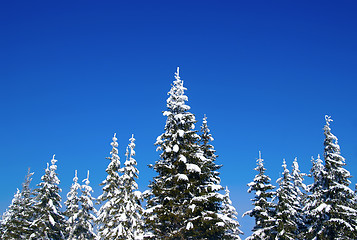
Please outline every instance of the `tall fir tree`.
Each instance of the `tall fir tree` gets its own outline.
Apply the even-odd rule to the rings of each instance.
[[[275,187],[270,183],[271,179],[265,174],[264,162],[261,157],[261,153],[259,151],[259,157],[257,161],[257,166],[255,169],[258,173],[254,178],[253,182],[249,183],[248,186],[249,186],[248,193],[254,192],[256,196],[252,200],[253,209],[248,211],[243,214],[243,216],[248,215],[255,218],[255,224],[252,230],[252,235],[245,239],[250,240],[273,239],[272,235],[274,230],[275,218],[275,204],[270,200],[274,197],[275,193],[272,191]]]
[[[286,163],[284,158],[282,167],[283,167],[282,177],[277,180],[279,187],[276,191],[276,199],[277,199],[275,215],[275,229],[276,239],[285,240],[293,240],[298,239],[298,225],[299,221],[298,216],[298,209],[300,209],[297,199],[297,194],[293,183],[293,179],[287,167]]]
[[[110,162],[106,170],[107,174],[108,174],[105,180],[100,184],[103,185],[103,192],[98,198],[98,203],[102,204],[97,214],[98,233],[98,237],[103,240],[122,239],[124,229],[121,223],[124,217],[121,210],[123,206],[122,199],[123,185],[122,180],[120,176],[121,169],[120,168],[120,159],[118,155],[118,145],[116,135],[115,133],[111,144],[112,148],[111,157],[107,158],[111,161]]]
[[[78,219],[77,228],[75,232],[74,230],[75,235],[75,239],[82,240],[92,240],[96,239],[96,235],[94,227],[95,225],[94,224],[96,219],[95,215],[96,211],[93,205],[93,200],[96,200],[90,195],[93,191],[92,187],[90,187],[89,174],[89,169],[87,173],[87,178],[83,180],[84,184],[82,185],[81,186],[81,196],[79,197],[80,207],[77,219]]]
[[[67,230],[68,240],[77,239],[76,237],[78,233],[78,221],[79,203],[79,199],[78,192],[80,188],[80,186],[78,183],[77,170],[75,170],[75,176],[74,176],[72,185],[67,195],[67,199],[64,204],[65,204],[66,208],[64,215],[68,218],[67,223],[68,221],[66,232]]]
[[[329,116],[325,115],[326,124],[324,127],[324,133],[325,137],[324,144],[324,156],[325,164],[324,169],[321,173],[321,194],[319,204],[314,204],[314,208],[311,209],[313,220],[310,227],[311,229],[311,239],[357,239],[357,216],[354,203],[354,191],[349,186],[350,183],[349,178],[351,178],[350,173],[343,167],[346,165],[345,160],[341,155],[337,137],[331,133],[330,124],[332,120]]]
[[[220,212],[220,217],[224,225],[225,230],[224,235],[222,239],[229,240],[238,240],[242,239],[238,236],[244,233],[239,229],[240,226],[238,221],[237,220],[237,212],[235,208],[232,204],[232,202],[230,198],[230,192],[226,186],[225,192],[222,203],[222,208]]]
[[[31,234],[30,239],[51,239],[56,240],[65,238],[66,221],[64,216],[60,209],[61,209],[61,198],[60,194],[61,190],[58,185],[59,185],[60,181],[57,176],[56,170],[57,170],[55,155],[54,154],[51,161],[51,165],[47,164],[47,168],[45,170],[45,174],[41,178],[42,182],[37,185],[39,188],[35,189],[35,198],[36,202],[34,206],[35,212],[36,212],[34,221],[33,221],[31,226],[36,230]]]
[[[151,236],[157,239],[197,239],[196,233],[201,231],[203,224],[196,221],[200,214],[195,208],[198,202],[206,200],[200,194],[201,185],[201,171],[202,161],[206,160],[198,143],[200,137],[194,129],[196,121],[194,115],[189,112],[190,108],[186,103],[188,99],[184,92],[186,90],[179,75],[179,68],[177,68],[174,81],[167,100],[167,110],[162,114],[167,117],[165,128],[165,132],[157,138],[156,144],[161,152],[160,159],[151,167],[158,173],[149,186],[150,190],[146,192],[147,199],[146,224],[146,229],[151,234],[146,234],[147,238]],[[201,235],[199,239],[203,239]]]

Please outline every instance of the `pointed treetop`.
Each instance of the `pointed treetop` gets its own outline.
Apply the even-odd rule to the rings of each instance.
[[[325,120],[327,125],[329,126],[331,124],[329,123],[333,121],[331,118],[331,116],[325,115]]]
[[[286,161],[287,160],[283,159],[283,164],[282,166],[285,170],[287,168]]]
[[[263,166],[263,160],[261,156],[261,151],[259,151],[259,158],[257,160],[258,166],[261,167]]]
[[[87,185],[89,185],[90,181],[89,180],[89,169],[87,172],[87,178],[82,181],[83,182]]]
[[[132,134],[131,138],[128,140],[132,143],[135,141],[134,134]]]
[[[228,196],[230,192],[230,190],[229,192],[228,186],[226,186],[225,191]]]
[[[57,161],[55,158],[55,154],[53,154],[53,157],[51,161],[52,165],[54,165]]]
[[[74,176],[73,180],[76,184],[78,180],[77,174],[77,170],[75,170],[75,178]]]
[[[178,78],[179,76],[179,67],[177,67],[177,69],[176,73],[175,73]]]
[[[115,143],[117,141],[116,134],[115,132],[114,135],[112,139]]]

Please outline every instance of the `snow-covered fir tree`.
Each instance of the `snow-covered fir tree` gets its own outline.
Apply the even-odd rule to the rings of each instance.
[[[324,133],[325,137],[324,144],[324,155],[325,165],[320,177],[321,185],[320,200],[313,204],[311,210],[310,208],[312,218],[309,238],[314,239],[357,239],[357,217],[354,200],[354,192],[349,186],[350,183],[349,178],[351,177],[349,172],[343,167],[346,165],[345,160],[340,153],[337,137],[331,133],[330,124],[332,120],[329,116],[325,116],[326,124],[324,127]]]
[[[297,200],[297,195],[293,181],[292,175],[291,177],[284,158],[282,167],[283,167],[282,177],[277,180],[279,187],[276,191],[276,199],[277,199],[275,215],[275,229],[276,239],[287,240],[294,240],[298,238],[298,225],[299,221],[298,216],[298,209],[300,209],[299,203]]]
[[[78,221],[79,203],[79,199],[78,192],[80,188],[80,186],[78,183],[77,170],[75,170],[75,176],[74,176],[72,185],[67,195],[67,199],[64,204],[66,205],[66,209],[64,213],[64,215],[69,219],[67,220],[68,224],[67,231],[68,239],[77,239],[76,237],[78,233]]]
[[[167,105],[167,110],[163,113],[167,118],[165,128],[165,132],[158,137],[156,143],[158,150],[162,151],[160,158],[152,167],[158,174],[149,185],[150,190],[146,192],[147,203],[146,220],[147,238],[151,236],[156,239],[202,239],[202,235],[198,238],[197,233],[208,227],[203,225],[208,222],[198,223],[197,220],[201,214],[196,210],[197,202],[204,201],[201,191],[201,182],[202,162],[206,160],[200,147],[198,142],[200,137],[194,129],[196,121],[194,115],[189,112],[190,108],[186,103],[188,99],[184,92],[186,90],[179,75],[179,69],[177,69],[172,87],[168,94]]]
[[[34,213],[34,206],[35,202],[33,197],[33,193],[30,187],[30,182],[31,184],[33,174],[35,174],[30,171],[30,167],[22,185],[21,196],[21,211],[18,217],[21,221],[20,228],[24,239],[29,239],[30,235],[35,230],[31,228],[32,221],[34,220],[35,211]]]
[[[143,239],[143,223],[142,218],[143,210],[141,206],[141,193],[138,189],[138,185],[136,182],[139,172],[136,167],[137,163],[134,158],[135,154],[135,142],[134,144],[135,139],[133,134],[129,141],[130,141],[126,151],[126,160],[122,169],[123,175],[121,176],[123,185],[122,193],[120,201],[122,206],[121,211],[122,217],[120,223],[123,229],[122,235],[123,239],[133,240],[136,239]]]
[[[8,209],[4,215],[4,217],[2,223],[2,228],[3,232],[1,238],[2,239],[6,240],[15,239],[26,239],[24,238],[23,238],[20,225],[21,225],[21,219],[18,218],[18,216],[22,210],[21,205],[21,193],[19,189],[17,189],[17,191],[14,195],[12,202],[8,208]]]
[[[41,178],[42,182],[38,184],[38,188],[34,190],[36,195],[35,198],[36,202],[34,206],[35,212],[36,212],[34,221],[32,222],[32,226],[34,230],[29,239],[65,239],[65,230],[67,226],[65,218],[61,210],[61,198],[60,194],[61,190],[58,185],[59,185],[60,181],[57,176],[56,170],[57,170],[55,155],[53,157],[51,161],[51,165],[47,164],[47,168],[45,170],[45,174]]]
[[[296,214],[294,218],[298,226],[298,230],[297,232],[298,236],[299,236],[303,235],[306,231],[305,222],[305,218],[304,214],[303,209],[307,202],[307,187],[304,183],[304,177],[307,174],[301,173],[297,159],[296,157],[293,162],[292,169],[292,173],[291,173],[294,189],[296,194],[295,199],[296,204],[295,205],[297,206],[296,210]]]
[[[270,183],[271,179],[265,174],[266,169],[264,167],[264,163],[261,157],[261,153],[259,151],[259,157],[257,161],[257,166],[255,169],[258,173],[254,178],[253,182],[248,184],[249,187],[248,192],[250,193],[254,192],[256,196],[252,200],[254,208],[244,213],[243,216],[248,215],[255,218],[255,225],[252,230],[252,235],[245,239],[250,240],[272,239],[272,235],[274,228],[275,221],[274,214],[275,205],[273,204],[271,200],[274,196],[275,193],[272,191],[275,187]]]
[[[28,239],[33,230],[30,226],[32,222],[34,214],[33,206],[34,202],[31,190],[30,185],[32,178],[30,177],[34,174],[30,172],[28,168],[28,172],[22,185],[22,189],[20,193],[16,193],[8,211],[4,215],[4,220],[2,223],[2,232],[6,232],[2,237],[2,239]]]
[[[214,140],[207,123],[207,117],[204,116],[201,128],[200,145],[204,158],[202,158],[199,167],[201,168],[199,189],[200,196],[192,199],[190,207],[195,211],[197,216],[193,224],[199,226],[200,231],[196,231],[194,237],[200,237],[209,239],[216,238],[229,238],[242,233],[238,228],[239,226],[235,216],[236,212],[228,212],[226,211],[234,209],[229,198],[229,191],[224,196],[218,192],[224,188],[220,184],[219,170],[221,166],[215,163],[217,157],[213,145],[210,143]]]
[[[103,240],[122,239],[126,239],[122,237],[125,233],[124,234],[124,229],[121,223],[124,217],[122,214],[123,203],[122,202],[123,184],[122,179],[120,176],[121,169],[120,168],[120,159],[118,155],[118,145],[116,135],[115,133],[111,144],[112,148],[111,157],[107,158],[111,161],[110,162],[106,170],[107,174],[108,174],[105,180],[100,184],[103,185],[103,192],[98,198],[98,203],[101,203],[102,205],[98,211],[97,215],[98,233],[98,237]]]
[[[84,184],[81,187],[81,195],[79,199],[80,204],[80,208],[78,212],[77,222],[78,220],[77,226],[74,232],[74,239],[83,240],[91,240],[96,239],[96,235],[94,225],[96,219],[95,215],[96,211],[93,205],[93,200],[96,200],[90,195],[93,191],[92,187],[90,187],[89,174],[89,169],[87,173],[87,178],[83,180]]]
[[[312,167],[310,171],[310,175],[313,179],[313,183],[307,186],[308,194],[306,203],[302,210],[304,215],[304,221],[305,227],[308,230],[301,234],[301,239],[312,239],[317,235],[315,230],[320,223],[321,213],[315,210],[323,203],[322,198],[322,175],[324,168],[323,162],[319,154],[317,159],[311,158]]]
[[[232,204],[232,202],[230,198],[230,192],[226,186],[225,193],[222,203],[222,209],[220,213],[220,219],[221,217],[223,224],[224,222],[225,231],[224,235],[222,239],[238,240],[242,239],[238,236],[244,233],[239,229],[239,224],[237,220],[237,212],[235,208]]]

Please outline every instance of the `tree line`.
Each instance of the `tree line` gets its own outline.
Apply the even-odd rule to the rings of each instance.
[[[4,213],[0,223],[1,239],[133,239],[239,239],[243,233],[237,220],[237,213],[231,201],[228,188],[222,188],[219,170],[222,166],[216,164],[217,154],[212,144],[213,138],[208,127],[206,115],[203,119],[200,131],[195,130],[196,120],[187,103],[188,99],[184,93],[186,89],[177,69],[174,81],[168,95],[167,110],[162,113],[166,118],[164,133],[159,136],[155,144],[160,154],[160,159],[150,166],[156,173],[145,192],[139,192],[136,180],[139,175],[135,158],[135,137],[131,136],[126,150],[124,163],[122,166],[118,152],[118,142],[115,133],[111,143],[112,149],[106,171],[107,175],[101,184],[103,193],[97,198],[92,197],[88,171],[87,178],[79,182],[76,170],[73,182],[64,202],[65,207],[63,212],[55,155],[47,166],[39,184],[33,191],[30,187],[32,172],[28,172],[21,190],[17,190],[11,204]],[[326,115],[324,150],[323,161],[319,156],[312,160],[311,173],[305,174],[300,172],[298,162],[294,159],[291,174],[284,159],[282,176],[277,180],[278,186],[277,190],[271,183],[271,179],[265,173],[264,162],[260,153],[255,170],[258,172],[247,191],[254,194],[252,201],[253,208],[243,215],[255,218],[255,224],[250,235],[245,239],[357,239],[357,194],[349,187],[351,175],[345,168],[345,159],[341,156],[337,138],[331,133],[330,124],[332,119]],[[308,186],[304,184],[304,177],[311,177],[314,182]]]

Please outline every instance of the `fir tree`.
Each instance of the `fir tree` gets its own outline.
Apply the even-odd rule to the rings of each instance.
[[[239,240],[241,239],[239,235],[244,233],[239,229],[239,224],[237,220],[237,212],[233,205],[232,204],[232,200],[231,202],[228,187],[227,188],[226,186],[225,193],[222,204],[222,208],[220,216],[221,219],[224,224],[225,231],[224,235],[222,239]]]
[[[270,201],[274,196],[274,191],[273,193],[274,186],[270,184],[271,179],[265,174],[266,169],[264,167],[263,159],[261,158],[261,154],[259,151],[259,158],[257,161],[257,166],[254,170],[259,171],[252,182],[248,184],[249,187],[248,192],[250,193],[255,192],[255,197],[252,201],[253,209],[244,213],[243,216],[248,215],[255,218],[255,225],[252,230],[253,231],[252,235],[245,239],[250,240],[272,239],[272,235],[275,221],[274,216],[274,211],[275,205]]]
[[[322,204],[322,175],[324,171],[324,167],[323,162],[319,154],[316,160],[312,156],[312,167],[310,171],[310,175],[313,179],[313,183],[307,187],[309,193],[310,193],[307,197],[307,201],[305,206],[303,208],[305,227],[309,230],[302,234],[302,239],[312,239],[317,236],[315,230],[319,224],[321,217],[321,212],[315,210]]]
[[[187,89],[183,86],[183,82],[179,76],[179,69],[177,69],[172,87],[168,94],[167,105],[167,110],[163,113],[167,118],[165,128],[165,132],[157,138],[156,144],[161,151],[160,160],[156,161],[152,167],[158,174],[149,185],[150,190],[146,192],[147,199],[146,224],[147,231],[150,233],[146,237],[152,236],[156,239],[194,239],[195,232],[200,232],[201,224],[196,224],[195,221],[199,216],[195,208],[195,202],[204,201],[205,199],[201,197],[200,189],[201,179],[201,165],[205,158],[198,143],[199,137],[194,129],[196,121],[194,115],[189,112],[190,107],[185,103],[188,99],[184,92]]]
[[[126,160],[122,169],[123,175],[121,176],[123,185],[123,190],[121,202],[122,206],[121,213],[123,217],[121,223],[120,223],[124,229],[122,237],[129,240],[138,239],[142,239],[143,231],[143,227],[142,216],[143,210],[141,206],[141,194],[138,190],[138,185],[136,182],[139,172],[136,167],[137,163],[134,158],[135,154],[134,147],[135,149],[135,139],[133,135],[129,140],[130,142],[126,151]]]
[[[26,239],[24,238],[23,238],[20,225],[21,225],[21,219],[17,217],[20,213],[22,209],[21,208],[21,193],[19,189],[17,189],[17,191],[14,195],[12,202],[9,207],[4,216],[2,223],[2,228],[3,232],[1,238],[2,239],[6,240],[15,239]]]
[[[103,193],[98,198],[98,203],[103,203],[99,210],[97,219],[98,229],[98,238],[107,240],[117,239],[122,239],[123,234],[125,234],[124,229],[121,223],[124,217],[122,214],[123,203],[121,202],[122,200],[123,184],[120,177],[120,159],[118,155],[118,145],[117,141],[116,134],[114,134],[112,145],[111,157],[107,158],[111,161],[110,162],[106,170],[107,174],[108,174],[105,180],[100,184],[103,185]]]
[[[64,232],[66,228],[66,222],[64,216],[60,210],[61,206],[61,198],[60,194],[61,190],[58,186],[60,182],[57,176],[56,170],[57,170],[55,155],[54,154],[51,163],[50,167],[48,163],[45,170],[45,174],[41,177],[42,182],[37,185],[39,188],[35,190],[36,195],[35,197],[36,203],[34,207],[36,213],[35,218],[31,225],[35,231],[31,234],[30,239],[64,239],[65,237]]]
[[[304,177],[307,174],[301,173],[297,159],[296,157],[293,162],[292,171],[292,175],[291,173],[293,184],[294,190],[296,195],[294,196],[295,198],[296,214],[294,218],[297,224],[298,228],[297,232],[298,236],[302,236],[306,231],[304,215],[303,208],[306,205],[307,201],[307,187],[304,183]]]
[[[297,194],[294,187],[292,176],[287,168],[285,160],[283,160],[283,172],[282,177],[277,180],[279,187],[276,191],[276,195],[277,201],[275,215],[275,225],[276,239],[287,240],[293,240],[298,238],[298,220],[297,215],[299,207],[297,199]]]
[[[192,199],[190,206],[197,217],[196,216],[193,225],[197,227],[192,237],[207,239],[229,238],[236,234],[242,233],[238,230],[239,223],[235,220],[233,212],[228,213],[224,213],[221,211],[227,211],[229,207],[232,210],[231,202],[229,198],[229,192],[223,195],[218,192],[224,188],[220,184],[219,170],[222,166],[215,163],[217,156],[211,142],[214,140],[207,125],[207,117],[204,116],[201,128],[200,145],[204,158],[201,158],[199,166],[201,170],[199,188],[199,196]],[[233,228],[231,227],[236,227],[237,229]]]
[[[329,116],[325,116],[326,124],[324,128],[324,133],[325,137],[324,144],[324,156],[325,164],[324,169],[321,173],[321,202],[318,202],[311,211],[313,217],[313,221],[311,224],[311,238],[322,239],[357,239],[357,223],[356,225],[357,216],[354,203],[354,192],[349,186],[350,183],[349,178],[351,177],[349,172],[343,167],[346,165],[345,160],[340,153],[340,148],[338,144],[337,137],[331,133],[330,124],[332,120]]]
[[[35,202],[33,197],[33,193],[30,187],[30,184],[32,180],[33,173],[30,172],[30,168],[29,168],[23,184],[22,183],[21,198],[21,211],[17,218],[19,218],[21,223],[20,226],[20,230],[24,239],[29,239],[30,235],[35,230],[31,228],[32,220],[33,222],[35,214],[34,210],[34,206]]]
[[[68,239],[76,239],[78,226],[78,221],[79,203],[79,199],[78,192],[80,188],[80,186],[78,183],[77,170],[75,170],[75,175],[73,179],[73,183],[67,195],[67,199],[64,204],[66,205],[66,209],[64,213],[65,216],[67,216],[68,220],[67,219],[68,225],[67,229]]]
[[[77,222],[78,220],[76,231],[74,231],[75,235],[75,239],[82,240],[91,240],[96,239],[96,235],[94,229],[94,223],[96,219],[94,215],[96,211],[93,205],[93,201],[94,199],[91,195],[92,189],[89,185],[90,181],[89,180],[89,169],[87,173],[87,178],[82,181],[86,184],[81,185],[81,195],[79,199],[80,204],[81,206],[79,210],[78,209],[78,213]]]

